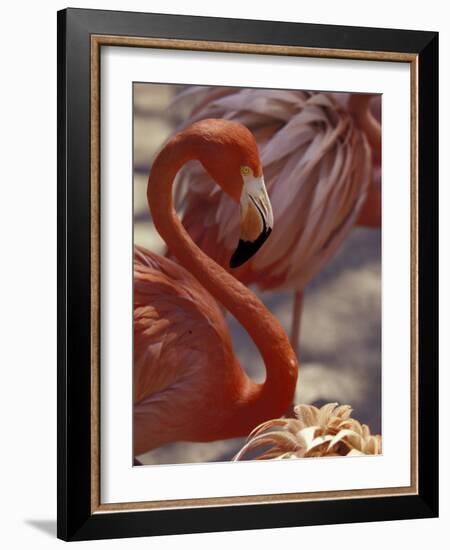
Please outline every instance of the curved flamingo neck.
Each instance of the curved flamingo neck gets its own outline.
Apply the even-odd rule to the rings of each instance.
[[[241,389],[244,394],[237,399],[235,415],[221,437],[231,437],[245,435],[259,423],[267,419],[284,414],[291,403],[294,395],[298,370],[297,358],[282,327],[276,319],[253,293],[203,252],[192,240],[182,225],[173,207],[172,188],[174,177],[184,163],[193,159],[201,160],[197,147],[192,151],[188,142],[182,139],[183,134],[179,134],[168,143],[155,159],[148,181],[147,197],[155,227],[171,251],[179,261],[241,324],[247,331],[260,352],[266,367],[266,381],[262,384],[257,384],[249,380],[243,371],[241,381],[246,381]],[[239,426],[239,433],[235,433],[233,425]]]

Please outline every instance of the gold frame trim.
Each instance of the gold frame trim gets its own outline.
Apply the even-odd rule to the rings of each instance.
[[[275,503],[353,498],[418,495],[418,198],[418,54],[335,49],[188,40],[132,37],[107,35],[91,35],[91,65],[90,69],[91,83],[91,128],[90,132],[91,142],[91,294],[91,514],[97,513],[129,511]],[[99,322],[100,318],[100,52],[101,46],[137,47],[200,51],[349,59],[410,63],[411,101],[411,253],[411,456],[411,486],[401,487],[306,493],[293,493],[247,496],[222,497],[106,504],[100,501],[100,330]]]

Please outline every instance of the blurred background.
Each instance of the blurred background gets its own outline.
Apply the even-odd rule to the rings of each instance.
[[[300,344],[300,370],[295,402],[319,405],[330,402],[352,405],[354,411],[353,416],[370,427],[372,433],[381,433],[381,230],[355,227],[331,262],[306,287],[302,314]],[[170,103],[183,86],[134,83],[134,242],[160,254],[165,254],[165,245],[153,227],[146,199],[147,180],[153,157],[169,137],[188,117],[192,108],[189,97],[172,109]],[[172,443],[138,457],[143,464],[168,464],[230,460],[245,442],[244,438],[208,443]],[[235,352],[242,366],[255,381],[264,381],[264,365],[253,343],[231,315],[227,315]],[[253,289],[282,324],[289,334],[291,320],[293,291],[270,291],[261,293]]]

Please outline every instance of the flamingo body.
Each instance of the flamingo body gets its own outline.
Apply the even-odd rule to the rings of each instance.
[[[216,301],[212,297],[187,270],[170,260],[157,255],[142,248],[136,247],[134,262],[134,379],[135,450],[137,454],[152,448],[174,440],[205,441],[216,439],[220,436],[218,426],[224,423],[231,404],[246,394],[250,389],[248,379],[235,358],[229,333],[225,321]]]

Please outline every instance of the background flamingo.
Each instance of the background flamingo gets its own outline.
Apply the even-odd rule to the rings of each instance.
[[[232,274],[246,284],[256,283],[262,290],[290,288],[295,290],[291,336],[292,345],[297,351],[302,291],[305,286],[333,257],[355,223],[377,227],[381,220],[381,196],[379,163],[381,146],[380,124],[371,113],[369,103],[371,96],[364,94],[332,94],[297,91],[192,86],[186,89],[175,99],[174,108],[187,99],[196,103],[186,123],[210,116],[240,121],[252,130],[260,147],[267,185],[277,222],[271,239],[258,255]],[[218,192],[208,175],[203,172],[198,164],[191,163],[180,173],[177,200],[178,208],[183,211],[183,223],[194,241],[221,265],[226,268],[239,230],[238,215],[229,197]]]
[[[285,412],[294,395],[298,367],[296,357],[281,326],[254,294],[201,251],[190,239],[175,214],[172,202],[172,180],[183,164],[192,159],[199,160],[212,177],[233,200],[241,204],[241,231],[245,246],[240,242],[234,258],[242,262],[262,244],[259,236],[269,234],[272,222],[271,209],[264,186],[257,146],[250,132],[240,124],[218,120],[206,120],[195,124],[170,140],[154,161],[148,184],[148,201],[156,228],[182,266],[178,266],[169,260],[138,248],[135,253],[134,352],[135,379],[134,434],[135,455],[172,441],[207,441],[247,435],[258,423]],[[207,291],[241,322],[261,352],[267,371],[266,381],[262,384],[253,383],[241,368],[233,353],[230,339],[222,314]],[[249,248],[248,242],[257,243]]]

